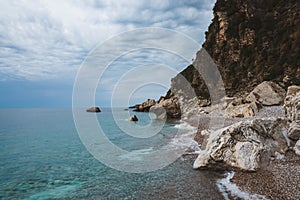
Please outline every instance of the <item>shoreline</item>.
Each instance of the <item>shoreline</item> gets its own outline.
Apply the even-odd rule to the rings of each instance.
[[[245,191],[258,194],[263,195],[268,199],[276,200],[285,199],[298,200],[300,197],[300,175],[299,177],[300,169],[300,158],[291,151],[290,150],[282,160],[275,160],[270,163],[265,169],[260,170],[256,172],[248,172],[236,171],[231,181],[231,182],[236,184],[240,188]]]
[[[271,161],[268,166],[256,172],[246,172],[241,170],[233,169],[232,170],[224,168],[224,177],[227,173],[227,177],[217,180],[215,184],[219,187],[219,192],[223,195],[225,199],[233,199],[246,197],[246,199],[273,199],[271,200],[290,199],[295,200],[300,199],[300,176],[296,174],[300,174],[300,157],[290,150],[286,154],[284,158]],[[257,118],[280,117],[284,117],[284,112],[282,106],[264,106],[255,117],[247,118],[225,118],[223,127],[225,127],[240,121],[245,121]],[[206,138],[201,135],[201,131],[209,129],[210,116],[204,114],[190,120],[182,120],[186,123],[194,127],[197,124],[196,134],[193,140],[198,143],[200,150],[203,144]],[[194,159],[198,156],[196,152],[190,152],[182,157],[189,157],[188,159]],[[225,181],[228,181],[228,187],[224,186],[224,188],[220,187],[220,183]],[[192,154],[196,156],[187,156]]]

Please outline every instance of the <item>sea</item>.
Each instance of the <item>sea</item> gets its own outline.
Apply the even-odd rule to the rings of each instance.
[[[225,199],[217,185],[221,172],[210,170],[194,170],[192,166],[195,156],[187,154],[180,157],[168,165],[152,171],[133,173],[113,168],[95,157],[88,149],[81,139],[82,132],[79,134],[74,123],[72,109],[44,109],[40,108],[28,109],[16,108],[0,109],[0,199],[110,199]],[[137,151],[146,154],[153,150],[161,148],[165,143],[172,143],[174,147],[185,145],[183,140],[174,136],[180,128],[183,136],[191,133],[194,129],[187,128],[181,121],[175,120],[161,123],[148,113],[133,113],[129,110],[123,108],[115,109],[117,116],[124,116],[134,114],[138,117],[139,121],[133,122],[114,116],[111,108],[103,108],[101,113],[87,113],[83,110],[85,117],[96,117],[104,133],[111,143],[127,151]],[[127,134],[119,125],[125,126],[127,131],[135,132],[138,127],[146,126],[148,131],[159,130],[156,135],[149,138],[137,138]],[[111,151],[107,149],[106,155],[110,156]],[[134,169],[134,164],[128,167]]]

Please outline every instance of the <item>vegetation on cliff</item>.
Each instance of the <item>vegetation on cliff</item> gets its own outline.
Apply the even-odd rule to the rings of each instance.
[[[231,96],[241,92],[248,92],[261,82],[271,80],[278,83],[286,88],[293,84],[300,85],[300,2],[297,0],[290,0],[286,1],[280,0],[217,0],[214,9],[214,18],[206,33],[206,40],[202,46],[210,55],[218,66],[223,79],[227,95]],[[204,98],[208,98],[209,96],[206,85],[197,71],[191,65],[184,69],[181,73],[191,84],[198,96]],[[177,77],[172,78],[172,87],[176,87]],[[166,97],[172,96],[170,90]]]

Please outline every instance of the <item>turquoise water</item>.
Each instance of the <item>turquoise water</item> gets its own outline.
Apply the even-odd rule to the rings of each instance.
[[[223,199],[216,187],[215,181],[218,174],[211,171],[196,171],[192,169],[192,161],[181,159],[162,169],[152,172],[137,174],[118,171],[108,167],[95,159],[85,148],[77,134],[70,109],[0,109],[0,199]],[[112,142],[122,148],[128,150],[135,150],[151,148],[158,148],[173,138],[176,129],[174,125],[179,122],[174,121],[166,123],[160,133],[149,139],[139,139],[130,137],[122,132],[114,122],[110,109],[104,109],[101,113],[97,114],[98,120]],[[147,113],[135,113],[140,120],[137,124],[123,120],[121,123],[127,123],[129,127],[139,125],[143,126],[151,121]],[[158,123],[151,123],[151,126],[162,125]],[[121,108],[118,112],[125,112]]]

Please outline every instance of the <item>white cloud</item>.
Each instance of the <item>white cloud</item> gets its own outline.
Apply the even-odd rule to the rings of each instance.
[[[0,24],[0,80],[5,80],[13,78],[35,80],[70,76],[73,77],[80,64],[91,49],[101,42],[121,32],[138,28],[153,26],[173,29],[185,33],[199,42],[203,42],[203,34],[211,20],[212,16],[212,7],[215,0],[194,1],[163,1],[159,0],[147,1],[131,1],[125,0],[113,1],[109,0],[97,1],[92,0],[82,1],[79,0],[75,1],[70,0],[60,1],[56,0],[42,1],[1,1]]]

